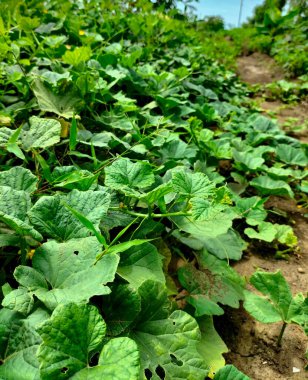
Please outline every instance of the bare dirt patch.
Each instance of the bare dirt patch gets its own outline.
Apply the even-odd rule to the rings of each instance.
[[[279,323],[268,325],[261,324],[252,318],[241,308],[240,310],[228,309],[225,315],[216,320],[216,327],[230,349],[229,353],[225,355],[227,362],[234,365],[249,376],[253,380],[286,380],[290,379],[295,380],[302,380],[307,379],[307,374],[304,369],[305,365],[305,360],[304,356],[307,346],[307,339],[304,333],[298,326],[292,325],[287,327],[282,342],[282,347],[277,347],[277,338],[279,334],[281,326]]]
[[[266,55],[261,53],[256,52],[251,55],[238,58],[237,63],[237,72],[242,81],[251,84],[265,84],[285,78],[282,69],[280,69],[272,58]]]

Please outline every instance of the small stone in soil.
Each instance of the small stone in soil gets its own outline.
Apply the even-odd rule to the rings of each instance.
[[[305,272],[306,271],[302,268],[300,267],[297,269],[299,273],[304,274]]]
[[[296,367],[293,367],[293,373],[299,373],[300,371],[300,369]]]

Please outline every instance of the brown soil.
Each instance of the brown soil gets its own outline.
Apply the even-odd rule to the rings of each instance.
[[[274,60],[267,55],[255,52],[251,55],[238,58],[237,63],[237,72],[240,78],[245,82],[252,84],[265,84],[285,78],[282,69],[278,68]]]
[[[279,123],[286,132],[291,136],[297,138],[304,143],[308,143],[308,130],[307,126],[308,104],[307,100],[295,105],[287,105],[279,101],[264,101],[260,99],[261,103],[260,105],[264,112],[264,113],[269,114],[273,117],[277,119]],[[305,125],[306,122],[306,129],[305,127],[301,130],[297,132],[297,127]],[[286,124],[291,120],[291,125]]]
[[[301,328],[293,325],[287,327],[282,343],[282,347],[278,348],[276,343],[281,327],[280,323],[264,325],[258,322],[249,316],[242,307],[241,310],[227,309],[225,315],[216,319],[216,327],[229,348],[229,353],[225,355],[227,363],[232,363],[245,373],[253,380],[301,380],[308,379],[308,375],[305,369],[307,362],[305,354],[308,347],[308,340]],[[251,245],[241,261],[234,264],[234,268],[242,275],[249,278],[257,268],[271,272],[280,269],[290,285],[293,294],[300,292],[306,293],[308,289],[308,222],[304,215],[308,211],[298,208],[295,201],[277,197],[271,197],[265,206],[270,210],[282,213],[282,223],[291,223],[298,238],[299,251],[289,255],[289,260],[278,260],[274,258],[274,252],[258,241]],[[239,74],[242,80],[251,83],[267,83],[281,78],[281,72],[275,66],[269,57],[259,54],[254,54],[248,57],[239,58]],[[290,107],[283,107],[284,103],[276,102],[264,102],[262,107],[266,110],[274,111],[279,122],[283,123],[290,117],[297,117],[304,121],[307,108],[307,104]],[[308,134],[296,137],[306,138]]]
[[[308,128],[298,131],[298,126],[301,126],[307,123],[308,105],[307,101],[294,105],[286,104],[279,100],[269,101],[265,101],[263,97],[256,100],[264,111],[264,113],[276,118],[284,130],[290,135],[299,139],[304,143],[308,143]],[[273,59],[265,54],[257,53],[253,53],[252,55],[240,57],[237,61],[237,72],[241,80],[251,85],[260,84],[264,85],[284,78],[283,70],[279,68]],[[292,119],[290,127],[286,124],[291,119]]]

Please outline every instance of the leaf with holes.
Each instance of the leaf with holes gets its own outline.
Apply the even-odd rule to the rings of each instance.
[[[106,284],[113,281],[114,279],[119,259],[117,255],[105,255],[96,264],[96,257],[101,250],[101,246],[97,240],[93,237],[81,239],[72,239],[68,242],[64,243],[58,243],[54,241],[49,241],[36,250],[32,260],[33,267],[23,266],[18,266],[14,272],[14,276],[20,285],[19,290],[26,289],[30,297],[36,296],[48,308],[52,310],[59,304],[64,304],[70,302],[75,302],[88,301],[91,296],[98,295],[102,295],[110,293],[110,289]],[[14,291],[6,296],[3,301],[6,306],[20,311],[23,299],[17,298],[18,292]],[[16,295],[15,304],[11,298]]]
[[[42,380],[47,380],[52,378],[61,379],[93,379],[103,378],[107,380],[117,379],[120,380],[137,380],[139,371],[139,356],[136,344],[128,338],[119,338],[109,341],[102,349],[103,341],[106,331],[106,325],[95,306],[90,305],[69,303],[65,305],[59,305],[55,310],[52,315],[38,330],[43,341],[38,352],[38,357],[40,364],[40,373]],[[89,366],[91,358],[100,351],[100,354],[97,366]]]

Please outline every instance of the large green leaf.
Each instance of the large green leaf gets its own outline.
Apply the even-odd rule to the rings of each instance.
[[[135,289],[129,285],[125,284],[121,284],[112,286],[112,292],[108,295],[103,297],[102,308],[104,312],[108,335],[112,335],[115,336],[120,334],[128,328],[138,316],[141,310],[141,297]]]
[[[10,187],[15,190],[22,190],[30,193],[35,192],[38,180],[37,177],[32,174],[30,170],[24,168],[19,166],[10,168],[12,169],[6,171],[0,172],[0,186],[6,186]]]
[[[123,337],[113,339],[104,346],[100,354],[98,364],[96,367],[86,368],[80,371],[71,378],[74,380],[96,380],[100,379],[109,380],[139,380],[139,373],[140,361],[138,348],[136,343],[131,339]]]
[[[289,185],[285,182],[280,180],[275,180],[270,177],[266,175],[265,175],[252,179],[254,180],[250,181],[250,185],[254,187],[263,195],[275,195],[288,196],[292,198],[294,197],[294,194],[292,190]]]
[[[42,235],[31,226],[28,221],[27,213],[31,206],[31,202],[29,193],[21,190],[15,190],[10,187],[6,186],[0,186],[0,220],[14,230],[20,235],[28,235],[32,236],[35,240],[42,240]]]
[[[211,253],[220,259],[225,259],[238,260],[241,258],[243,250],[246,248],[247,244],[244,240],[242,240],[238,233],[231,228],[227,233],[215,237],[201,236],[195,237],[190,235],[186,237],[177,232],[173,233],[180,241],[193,249],[198,250],[205,248]]]
[[[223,310],[217,303],[227,305],[235,308],[239,308],[239,301],[244,298],[244,281],[236,272],[223,261],[218,259],[204,251],[199,260],[200,270],[191,265],[187,265],[179,269],[178,274],[179,280],[181,284],[189,293],[186,299],[195,309],[195,315],[198,317],[205,315],[219,315],[223,314]]]
[[[209,237],[205,237],[202,239],[200,239],[204,245],[205,248],[219,259],[238,260],[241,258],[243,251],[247,246],[244,240],[242,240],[239,234],[231,228],[226,234],[219,235],[216,237],[211,238]]]
[[[171,220],[176,224],[179,229],[188,233],[197,238],[205,236],[211,237],[215,237],[225,233],[231,228],[233,219],[236,217],[236,214],[229,210],[213,213],[208,219],[204,220],[194,220],[194,218],[185,216],[180,216],[172,217]]]
[[[91,48],[88,46],[83,46],[79,47],[76,47],[73,51],[67,50],[63,56],[62,58],[64,63],[66,63],[74,66],[78,66],[80,63],[85,62],[89,60],[91,56]]]
[[[110,165],[105,170],[106,177],[105,178],[105,184],[113,189],[123,192],[128,195],[135,195],[139,193],[135,190],[146,188],[154,183],[154,175],[150,166],[147,162],[139,161],[135,163],[126,158],[119,158]]]
[[[42,301],[49,309],[53,309],[59,304],[74,302],[88,301],[90,297],[97,295],[101,295],[110,293],[110,289],[105,285],[114,280],[119,259],[117,255],[105,255],[96,263],[96,256],[100,252],[101,247],[97,240],[93,237],[81,239],[72,239],[65,243],[58,243],[54,241],[49,241],[36,250],[33,259],[33,268],[25,266],[18,266],[14,272],[14,276],[21,286],[19,289],[27,289],[30,298],[34,295]],[[23,305],[23,299],[18,298],[13,302],[12,297],[19,295],[14,291],[6,296],[3,301],[6,306],[19,310]]]
[[[106,325],[95,306],[90,305],[69,303],[65,305],[59,305],[52,314],[51,318],[38,329],[43,341],[38,352],[38,356],[40,363],[40,372],[42,380],[57,379],[96,379],[100,378],[113,379],[137,379],[137,375],[139,370],[139,357],[136,345],[132,341],[127,338],[121,338],[117,340],[109,342],[103,349],[100,355],[99,361],[96,367],[89,368],[89,363],[94,354],[100,351],[106,331]]]
[[[81,99],[77,96],[75,92],[68,91],[64,95],[60,95],[56,94],[49,89],[43,83],[37,80],[32,84],[32,89],[37,99],[39,107],[42,111],[55,113],[56,115],[61,116],[65,118],[72,118],[77,112],[80,107]]]
[[[253,152],[241,152],[234,150],[233,151],[233,156],[235,160],[235,162],[240,163],[243,167],[245,169],[249,169],[253,171],[257,170],[261,167],[265,160],[259,155]]]
[[[156,380],[161,379],[160,374],[164,373],[166,380],[182,379],[189,380],[202,380],[206,377],[208,370],[203,361],[197,349],[197,345],[200,339],[200,332],[196,320],[186,313],[182,311],[174,311],[167,319],[147,321],[139,325],[130,335],[137,343],[140,351],[142,372],[139,378],[144,378],[145,374],[152,375],[151,379]]]
[[[159,254],[156,247],[149,243],[145,243],[139,246],[133,247],[124,252],[120,257],[120,262],[117,271],[118,274],[127,281],[134,287],[138,288],[145,280],[154,280],[159,281],[163,283],[165,282],[165,277],[162,268],[162,259]]]
[[[308,158],[303,149],[293,147],[287,144],[279,144],[276,149],[276,153],[280,160],[284,162],[292,165],[307,166],[308,162]]]
[[[21,373],[23,380],[39,380],[39,363],[36,356],[37,350],[41,341],[40,335],[36,332],[36,327],[41,323],[48,318],[48,314],[42,309],[37,309],[36,312],[26,319],[19,314],[13,311],[3,308],[5,309],[0,310],[0,357],[2,362],[0,368],[0,378],[6,380],[12,380],[21,379]]]
[[[22,138],[23,147],[25,150],[29,150],[32,148],[46,148],[54,145],[60,141],[61,130],[61,126],[60,122],[54,119],[48,119],[32,116],[29,121],[30,123],[30,130],[25,132]]]
[[[52,196],[45,196],[39,199],[37,203],[32,208],[29,213],[30,220],[35,227],[43,234],[61,241],[65,241],[73,238],[77,238],[89,236],[90,232],[81,222],[65,205],[66,204],[81,214],[93,223],[94,227],[98,228],[100,221],[107,212],[110,202],[110,195],[106,192],[102,190],[98,191],[83,191],[73,190],[67,195],[61,195],[57,194]]]

